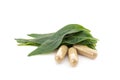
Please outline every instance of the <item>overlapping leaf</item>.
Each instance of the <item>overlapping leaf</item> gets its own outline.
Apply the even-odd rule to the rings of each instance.
[[[93,37],[90,33],[90,30],[87,29],[80,25],[76,24],[71,24],[69,25],[68,25],[59,30],[55,33],[45,34],[31,34],[27,35],[33,37],[33,39],[16,39],[18,43],[20,43],[22,45],[28,45],[37,46],[38,48],[29,54],[29,56],[41,54],[47,53],[53,51],[59,47],[60,45],[64,44],[70,46],[74,45],[75,44],[79,44],[86,45],[91,48],[95,49],[95,46],[97,42],[97,39]]]

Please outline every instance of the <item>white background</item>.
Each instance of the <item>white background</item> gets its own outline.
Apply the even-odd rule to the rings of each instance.
[[[120,39],[120,28],[119,30],[120,24],[120,4],[119,0],[0,0],[0,80],[104,80],[102,79],[109,80],[120,80],[120,41],[119,43]],[[61,64],[57,64],[54,59],[55,52],[48,55],[42,55],[31,57],[27,57],[28,52],[29,53],[37,47],[19,47],[14,39],[17,38],[27,38],[26,34],[33,33],[45,33],[54,32],[58,30],[64,26],[68,24],[70,24],[74,23],[80,24],[91,30],[92,33],[97,39],[98,37],[99,41],[97,45],[98,55],[98,56],[95,60],[91,60],[87,58],[80,56],[79,57],[79,62],[77,66],[73,68],[70,65],[67,57]]]

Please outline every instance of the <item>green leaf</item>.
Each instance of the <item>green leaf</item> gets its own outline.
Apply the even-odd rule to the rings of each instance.
[[[84,31],[80,31],[82,32],[75,33],[71,36],[64,39],[63,42],[63,43],[74,44],[78,43],[87,39],[94,39],[91,37],[93,36],[88,33]]]
[[[18,46],[27,46],[29,45],[34,46],[39,46],[41,45],[37,43],[32,41],[31,39],[14,39],[19,43]]]
[[[35,38],[40,38],[49,37],[53,35],[54,33],[42,34],[38,34],[32,33],[34,34],[28,34],[28,36]]]

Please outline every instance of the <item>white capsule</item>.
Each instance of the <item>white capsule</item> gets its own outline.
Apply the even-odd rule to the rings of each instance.
[[[74,45],[74,49],[75,47],[78,51],[78,53],[89,58],[94,59],[97,57],[97,51],[90,48],[84,45]]]
[[[68,55],[71,66],[76,66],[78,62],[78,57],[77,50],[75,48],[71,47],[70,49],[69,47]]]
[[[55,56],[55,60],[59,63],[64,59],[67,53],[68,49],[69,48],[65,45],[62,45],[58,50],[57,54]]]

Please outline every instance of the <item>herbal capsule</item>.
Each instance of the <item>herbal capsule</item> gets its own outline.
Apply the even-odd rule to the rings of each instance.
[[[62,61],[67,53],[68,47],[66,45],[62,45],[58,50],[57,54],[55,56],[55,60],[59,63]]]
[[[76,66],[78,62],[78,57],[77,50],[75,48],[71,47],[72,48],[69,48],[68,54],[70,63],[72,66]]]
[[[86,46],[82,45],[74,45],[74,49],[75,48],[78,50],[79,54],[83,55],[89,58],[94,59],[97,57],[97,51],[90,48]]]

